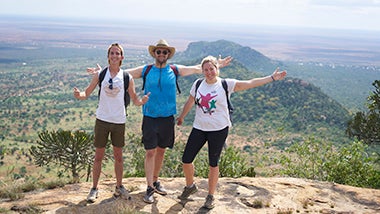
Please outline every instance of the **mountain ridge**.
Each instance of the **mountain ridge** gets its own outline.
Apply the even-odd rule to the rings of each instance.
[[[209,42],[205,41],[191,42],[188,46],[185,51],[181,52],[177,55],[175,59],[183,60],[188,59],[197,59],[200,61],[204,56],[211,55],[217,57],[220,55],[221,57],[232,56],[236,60],[242,63],[246,67],[251,70],[258,72],[267,71],[267,69],[271,69],[271,70],[277,66],[279,62],[278,62],[267,57],[261,53],[247,46],[242,46],[239,44],[226,40],[216,40],[218,41]]]

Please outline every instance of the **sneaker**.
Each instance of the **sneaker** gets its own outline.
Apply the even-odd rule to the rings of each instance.
[[[207,209],[213,209],[215,205],[215,201],[214,196],[209,194],[210,195],[207,195],[205,203],[204,203],[203,207]]]
[[[163,186],[161,186],[159,181],[157,181],[153,183],[155,189],[155,193],[156,192],[161,195],[167,195],[167,192]]]
[[[98,197],[98,189],[96,188],[91,188],[91,189],[87,197],[87,201],[91,203],[94,203]]]
[[[196,193],[198,189],[197,188],[195,184],[193,184],[189,187],[185,186],[183,191],[181,195],[179,196],[177,197],[182,200],[186,200],[190,195]]]
[[[123,185],[120,186],[115,188],[114,196],[117,197],[121,197],[121,198],[126,200],[130,200],[131,198],[128,192]]]
[[[150,203],[154,203],[154,199],[153,195],[155,191],[155,189],[153,187],[149,186],[148,187],[146,191],[146,195],[145,193],[143,200],[144,200],[144,202],[152,204]]]

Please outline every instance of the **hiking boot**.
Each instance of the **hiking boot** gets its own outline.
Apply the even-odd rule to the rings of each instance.
[[[121,197],[122,199],[129,200],[131,199],[131,197],[128,192],[123,185],[120,186],[115,188],[114,197]]]
[[[207,209],[213,209],[215,205],[215,201],[214,196],[209,194],[210,195],[207,195],[205,203],[204,203],[203,207]]]
[[[189,199],[187,198],[192,194],[196,193],[198,189],[197,188],[195,184],[193,184],[189,187],[185,186],[183,191],[181,195],[177,197],[180,199],[183,200]]]
[[[87,197],[87,201],[91,203],[94,203],[98,197],[98,189],[96,188],[91,188],[91,189]]]
[[[152,204],[150,203],[154,203],[154,199],[153,195],[155,191],[155,189],[153,187],[149,186],[148,187],[146,191],[146,195],[145,193],[143,200],[144,200],[144,202]]]
[[[161,186],[159,181],[157,181],[153,183],[155,189],[155,193],[156,192],[161,195],[167,195],[167,192],[163,186]]]

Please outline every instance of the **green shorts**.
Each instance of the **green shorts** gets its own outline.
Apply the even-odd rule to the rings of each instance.
[[[125,144],[125,124],[116,124],[107,122],[97,119],[96,120],[94,132],[95,132],[94,146],[97,148],[102,148],[106,147],[106,146],[109,134],[111,137],[111,141],[113,146],[118,147],[123,147]]]

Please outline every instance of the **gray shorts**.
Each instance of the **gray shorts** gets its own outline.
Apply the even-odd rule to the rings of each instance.
[[[146,150],[155,149],[157,146],[161,148],[173,148],[175,135],[175,121],[174,116],[154,118],[145,116],[144,115],[142,125],[142,132],[143,136],[142,141]]]

